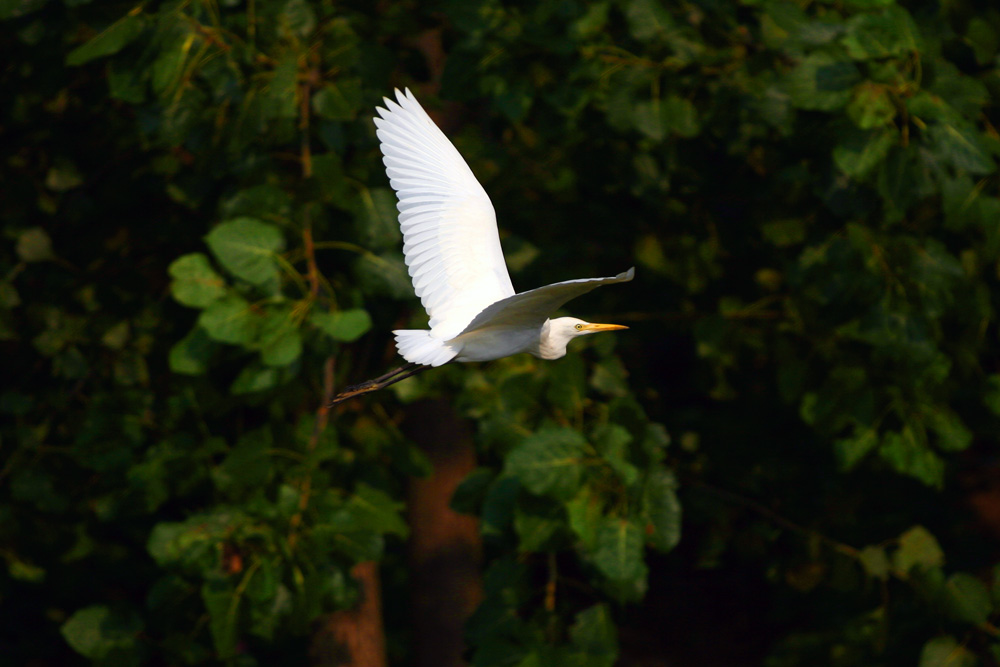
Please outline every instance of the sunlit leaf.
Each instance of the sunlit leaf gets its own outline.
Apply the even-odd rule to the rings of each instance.
[[[909,572],[915,567],[926,568],[940,567],[944,561],[944,554],[934,536],[922,526],[917,525],[900,535],[899,547],[893,554],[893,567],[904,575]]]
[[[198,319],[199,326],[204,330],[211,339],[221,342],[240,345],[249,345],[255,341],[260,327],[260,320],[252,311],[249,303],[235,294],[229,294],[222,298],[214,301],[204,309]]]
[[[369,314],[364,309],[352,309],[333,312],[312,311],[309,316],[309,322],[315,326],[332,339],[339,342],[352,342],[370,330],[372,323]]]
[[[179,258],[170,264],[168,271],[173,280],[171,284],[171,292],[175,299],[181,304],[197,308],[204,308],[223,296],[226,290],[224,279],[215,272],[206,256],[201,253],[192,253]]]
[[[612,580],[629,581],[645,577],[646,570],[643,558],[643,541],[642,532],[638,526],[624,519],[612,517],[608,517],[602,523],[597,535],[595,548],[593,552],[593,561],[602,574]]]

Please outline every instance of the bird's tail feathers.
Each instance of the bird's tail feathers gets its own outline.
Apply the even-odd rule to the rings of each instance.
[[[451,361],[460,351],[445,341],[438,338],[433,338],[428,330],[394,330],[397,349],[401,356],[409,362],[437,367]]]

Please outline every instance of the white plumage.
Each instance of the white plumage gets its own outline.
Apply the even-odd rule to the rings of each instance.
[[[407,89],[404,93],[396,90],[396,101],[384,98],[386,108],[377,108],[378,117],[374,118],[387,175],[398,198],[399,220],[403,236],[405,262],[415,290],[429,316],[429,330],[395,330],[398,351],[408,362],[436,366],[452,361],[485,361],[525,351],[547,359],[564,356],[567,342],[574,336],[627,327],[587,323],[573,318],[548,319],[551,314],[569,300],[605,284],[632,280],[634,268],[615,277],[571,280],[515,295],[502,252],[494,210],[490,199],[460,154]]]

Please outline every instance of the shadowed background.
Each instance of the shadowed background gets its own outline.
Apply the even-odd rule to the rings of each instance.
[[[127,2],[0,0],[0,202],[4,231],[0,248],[0,644],[2,665],[132,664],[517,665],[989,665],[1000,655],[994,611],[1000,504],[996,451],[1000,406],[997,330],[1000,11],[987,2],[618,0],[330,2],[325,0]],[[565,359],[544,363],[524,355],[487,364],[446,366],[331,411],[319,407],[340,389],[398,366],[389,331],[427,323],[405,274],[395,210],[370,116],[396,86],[409,86],[461,151],[493,200],[515,289],[636,268],[636,280],[573,301],[574,316],[629,325],[631,330],[575,341]]]

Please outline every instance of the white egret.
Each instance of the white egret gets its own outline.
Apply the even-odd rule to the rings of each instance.
[[[416,294],[429,315],[429,330],[394,330],[397,350],[409,364],[339,394],[332,403],[393,384],[420,371],[452,362],[490,361],[525,351],[546,360],[562,358],[574,337],[627,328],[616,324],[596,324],[569,317],[550,319],[550,315],[568,301],[602,285],[630,281],[634,274],[634,267],[613,277],[571,280],[520,293],[514,292],[502,252],[494,210],[490,199],[461,155],[409,91],[396,90],[396,101],[384,97],[385,108],[377,107],[374,120],[388,178],[397,198],[405,261]]]

